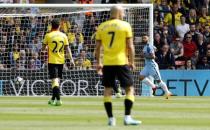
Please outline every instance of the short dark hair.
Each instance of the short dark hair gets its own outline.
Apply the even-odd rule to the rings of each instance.
[[[51,21],[52,29],[58,29],[58,28],[60,25],[60,21],[57,17],[56,19],[54,19]]]

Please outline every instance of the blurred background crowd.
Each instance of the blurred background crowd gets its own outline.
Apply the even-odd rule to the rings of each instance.
[[[91,69],[93,64],[95,63],[94,58],[94,52],[95,42],[94,37],[96,29],[99,23],[96,18],[94,14],[90,15],[84,15],[84,20],[79,19],[82,21],[82,29],[74,19],[70,19],[70,15],[66,14],[64,15],[47,16],[33,17],[6,17],[0,18],[0,42],[1,40],[0,47],[0,69],[12,68],[21,69],[42,69],[46,68],[48,59],[47,58],[47,51],[41,51],[42,45],[43,40],[46,33],[50,32],[51,28],[50,21],[54,18],[60,18],[61,20],[60,31],[64,32],[67,35],[72,52],[74,60],[76,65],[76,69]],[[70,69],[71,65],[69,59],[66,59],[66,63],[64,67],[66,69]]]
[[[154,8],[154,44],[156,48],[156,60],[159,65],[160,69],[185,69],[189,70],[194,69],[210,69],[210,15],[209,17],[210,10],[209,8],[210,0],[153,0]],[[0,17],[0,69],[14,68],[25,69],[39,69],[46,68],[47,64],[47,52],[41,52],[43,36],[51,30],[50,22],[53,17]],[[93,13],[89,14],[85,14],[84,19],[82,23],[67,15],[58,16],[61,18],[61,31],[65,33],[68,37],[75,61],[76,65],[76,69],[92,69],[95,63],[94,54],[95,41],[94,38],[97,27],[101,22],[101,18],[96,17],[97,15]],[[100,1],[88,0],[81,0],[77,1],[72,1],[72,3],[147,3],[152,2],[148,0],[130,0],[126,1],[116,0],[104,0]],[[53,1],[35,0],[0,0],[0,3],[45,3],[43,2],[53,3]],[[71,65],[68,59],[67,60],[64,69],[71,69]],[[140,40],[135,37],[134,41]],[[141,19],[136,19],[137,21],[141,22]],[[138,33],[140,38],[141,33]],[[140,28],[139,26],[134,28]],[[138,44],[142,43],[136,42]]]
[[[154,6],[154,44],[157,49],[156,55],[157,57],[156,61],[157,61],[161,69],[210,69],[210,31],[209,0],[158,0],[160,1],[155,1]]]

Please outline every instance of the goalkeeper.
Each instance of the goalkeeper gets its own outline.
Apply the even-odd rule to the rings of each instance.
[[[63,33],[59,31],[60,25],[60,21],[57,19],[55,19],[51,21],[51,25],[52,27],[51,32],[46,34],[44,39],[43,44],[42,50],[46,50],[47,47],[48,51],[48,70],[50,78],[52,81],[52,96],[51,100],[49,100],[48,104],[55,106],[59,106],[62,105],[62,101],[60,99],[60,93],[59,84],[60,80],[62,77],[63,66],[65,62],[65,54],[64,52],[67,52],[72,64],[74,65],[74,62],[72,56],[71,50],[70,50],[68,41],[67,36]],[[65,48],[65,51],[64,50]]]

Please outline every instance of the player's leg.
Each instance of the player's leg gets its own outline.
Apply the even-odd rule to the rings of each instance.
[[[51,100],[47,103],[53,105],[55,104],[55,100],[56,96],[55,91],[53,85],[54,87],[53,82],[56,76],[56,69],[54,65],[52,64],[48,64],[48,70],[50,78],[52,81],[52,95]]]
[[[112,110],[112,90],[115,84],[115,72],[113,66],[104,66],[103,69],[103,76],[102,83],[104,87],[105,85],[104,94],[104,105],[108,118],[108,125],[113,126],[117,125],[116,124],[116,121],[113,115]]]
[[[53,93],[53,97],[57,98],[56,99],[56,101],[54,105],[60,106],[62,104],[60,100],[60,92],[59,85],[60,79],[58,78],[54,78],[53,80],[52,78],[52,83]]]
[[[167,98],[173,94],[168,90],[167,84],[166,86],[165,82],[162,81],[161,76],[160,74],[158,65],[156,64],[157,65],[150,70],[152,70],[152,74],[150,75],[153,75],[154,79],[157,81],[158,85],[158,87],[160,87],[164,90],[166,97],[166,99],[169,99]]]
[[[54,89],[56,100],[57,98],[56,105],[58,106],[62,105],[62,102],[60,98],[60,87],[59,82],[60,84],[60,79],[62,78],[63,64],[59,64],[58,66],[57,64],[57,76],[55,77],[58,77],[53,80],[54,81],[53,84],[54,82],[53,87],[53,91]]]
[[[152,94],[155,95],[155,92],[157,88],[155,84],[148,78],[149,74],[149,72],[150,68],[146,66],[145,66],[143,70],[140,72],[140,76],[139,77],[140,81],[143,81],[141,82],[152,88],[153,91]]]
[[[158,86],[162,88],[164,90],[166,98],[167,100],[171,95],[172,97],[172,93],[169,91],[167,86],[166,83],[161,80],[157,80]]]
[[[48,69],[50,77],[50,78],[52,81],[52,97],[50,101],[47,103],[53,105],[60,106],[62,103],[60,99],[60,91],[59,86],[60,78],[62,77],[62,73],[63,65],[53,64],[48,64]],[[55,100],[56,98],[56,102]]]
[[[141,124],[141,121],[136,120],[132,119],[131,114],[131,110],[135,99],[134,95],[133,78],[133,77],[129,68],[130,67],[124,66],[120,66],[119,68],[118,66],[117,72],[117,76],[120,81],[121,86],[125,86],[126,87],[125,90],[126,94],[124,102],[125,110],[124,124],[127,125],[137,125]]]

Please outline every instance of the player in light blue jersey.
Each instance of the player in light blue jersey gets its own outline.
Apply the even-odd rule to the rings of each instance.
[[[144,45],[145,43],[143,50],[143,55],[145,59],[145,64],[144,68],[140,73],[140,80],[147,85],[151,87],[153,91],[153,96],[157,87],[153,82],[152,83],[148,77],[151,76],[157,81],[158,85],[158,87],[160,87],[164,90],[166,98],[167,100],[172,94],[168,89],[165,83],[161,80],[161,76],[159,70],[158,64],[155,61],[155,47],[151,44],[148,43],[149,39],[148,35],[144,34],[142,38]]]

